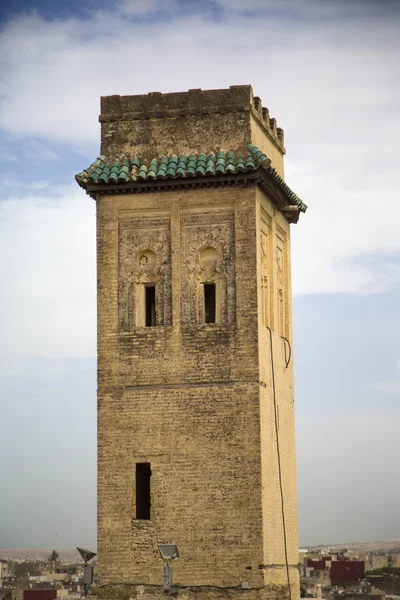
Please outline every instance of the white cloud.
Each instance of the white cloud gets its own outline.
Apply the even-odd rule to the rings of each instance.
[[[0,324],[0,337],[4,343],[2,353],[12,371],[13,358],[34,356],[71,357],[95,356],[96,303],[95,298],[95,203],[74,186],[51,188],[51,195],[28,195],[25,189],[0,203],[0,253],[3,258],[0,267],[0,302],[3,318]]]
[[[177,1],[173,0],[168,0],[168,3],[163,0],[118,0],[115,5],[116,11],[125,16],[134,17],[143,17],[151,15],[157,12],[168,13],[178,8]]]
[[[378,6],[371,2],[365,2],[365,0],[278,0],[245,0],[214,0],[215,5],[229,12],[235,11],[246,14],[255,12],[259,15],[269,11],[273,15],[280,15],[284,17],[297,17],[308,18],[314,20],[324,18],[344,18],[369,16],[378,13],[382,15],[385,10],[384,1]],[[392,11],[397,8],[393,3]]]
[[[369,383],[366,386],[366,388],[375,392],[387,394],[400,396],[400,361],[397,361],[395,370],[394,377],[391,379]]]
[[[238,11],[226,11],[220,23],[199,12],[191,17],[181,15],[176,11],[169,20],[134,20],[161,7],[160,1],[148,3],[120,1],[114,5],[114,10],[93,10],[85,20],[72,19],[47,21],[37,15],[18,17],[3,27],[0,42],[2,89],[0,97],[0,126],[11,136],[30,136],[45,142],[41,149],[45,156],[48,141],[50,154],[63,145],[87,153],[87,164],[92,158],[92,148],[99,145],[99,126],[97,119],[100,95],[145,93],[151,91],[176,91],[196,87],[213,88],[248,82],[285,129],[288,153],[286,161],[287,182],[310,206],[293,231],[294,292],[300,293],[353,292],[360,293],[385,291],[398,281],[398,269],[385,265],[386,255],[400,252],[400,242],[396,224],[399,218],[396,152],[400,130],[397,107],[400,101],[400,87],[397,60],[399,42],[396,24],[384,16],[378,21],[368,17],[370,11],[359,12],[358,19],[345,20],[348,10],[343,3],[326,3],[324,10],[334,12],[317,24],[297,19],[275,22],[273,16],[241,17]],[[295,4],[307,17],[315,0]],[[382,268],[364,261],[364,255],[381,257]],[[247,8],[269,7],[268,3],[253,1]]]
[[[368,385],[368,388],[373,391],[399,395],[400,397],[400,381],[384,381]]]
[[[40,180],[27,183],[27,182],[22,181],[15,176],[13,177],[5,175],[2,180],[2,184],[3,188],[8,192],[16,194],[20,194],[21,190],[30,191],[48,189],[50,185],[48,181],[44,180]]]

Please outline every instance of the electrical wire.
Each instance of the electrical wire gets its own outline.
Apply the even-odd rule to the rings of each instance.
[[[286,337],[282,336],[279,336],[284,340],[285,344],[284,346],[285,350],[285,360],[286,368],[288,368],[289,364],[290,364],[292,352],[291,347],[291,345],[289,341]],[[289,354],[287,358],[286,350],[287,346],[289,350]]]
[[[276,389],[275,382],[275,373],[273,351],[272,331],[270,327],[267,326],[268,331],[269,329],[271,362],[272,384],[274,409],[276,440],[277,451],[278,467],[279,482],[281,501],[282,520],[283,530],[284,544],[285,562],[287,577],[289,597],[289,600],[291,600],[291,589],[288,558],[286,530],[285,513],[282,479],[281,461],[280,457],[279,434],[277,415]],[[288,366],[288,362],[286,366]]]

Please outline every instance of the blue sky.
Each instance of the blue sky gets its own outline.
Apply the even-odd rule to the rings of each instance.
[[[400,304],[398,155],[400,90],[398,63],[400,9],[396,2],[297,0],[224,0],[192,1],[131,0],[63,2],[13,0],[0,14],[0,256],[0,312],[0,396],[2,420],[0,463],[3,491],[0,498],[0,547],[53,547],[96,546],[96,511],[95,204],[75,183],[73,177],[99,154],[99,101],[100,95],[179,91],[250,83],[285,131],[287,182],[310,206],[293,230],[293,272],[300,544],[400,538],[400,483],[396,473],[400,385],[399,321],[397,313]]]

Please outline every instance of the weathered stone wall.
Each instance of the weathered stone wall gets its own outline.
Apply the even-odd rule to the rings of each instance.
[[[178,542],[182,558],[176,565],[176,576],[184,583],[228,585],[249,579],[256,585],[263,584],[263,575],[257,566],[263,563],[261,498],[259,396],[257,345],[257,318],[255,189],[206,190],[139,196],[103,197],[98,202],[99,352],[99,569],[103,582],[119,579],[151,583],[160,569],[160,561],[157,555],[157,542]],[[172,324],[121,332],[118,327],[120,305],[124,302],[121,279],[120,232],[127,222],[143,228],[158,215],[165,217],[166,211],[170,214],[170,258],[172,278]],[[190,286],[180,285],[186,270],[184,243],[187,227],[193,228],[193,215],[202,215],[202,233],[210,245],[209,230],[220,231],[220,239],[213,240],[216,246],[225,244],[235,275],[234,285],[237,305],[247,308],[237,312],[234,322],[226,314],[226,322],[214,325],[180,324],[180,310]],[[152,470],[152,521],[135,521],[135,462],[150,462]],[[205,215],[209,232],[203,231]]]
[[[242,189],[204,190],[101,198],[98,202],[99,360],[99,569],[103,582],[126,580],[153,583],[160,567],[156,543],[177,542],[183,558],[176,564],[176,577],[184,583],[198,584],[235,585],[245,579],[258,586],[266,581],[285,582],[281,511],[272,402],[268,330],[259,323],[257,281],[257,208],[255,188]],[[172,297],[171,325],[121,331],[118,325],[121,306],[125,306],[121,276],[125,256],[121,256],[121,231],[130,226],[142,232],[158,226],[162,218],[168,232]],[[209,231],[219,231],[228,246],[235,274],[234,285],[237,309],[234,321],[211,325],[181,325],[180,310],[191,285],[183,276],[186,272],[185,245],[186,227],[193,227],[193,215],[201,215],[202,227],[207,220]],[[297,537],[293,427],[292,367],[283,367],[284,348],[282,339],[274,334],[276,384],[281,422],[282,468],[286,498],[289,563],[297,563]],[[152,521],[136,521],[134,511],[135,462],[150,462],[152,470]],[[212,243],[207,232],[201,230],[208,243]]]
[[[284,178],[284,163],[283,156],[284,150],[281,144],[276,143],[275,136],[266,135],[265,127],[265,123],[258,117],[253,112],[250,120],[251,136],[252,143],[268,156],[271,161],[271,166],[276,169],[276,170],[282,179]]]
[[[296,596],[299,591],[298,560],[298,534],[296,480],[294,392],[293,379],[291,274],[290,265],[290,233],[289,224],[264,193],[258,190],[257,195],[258,270],[259,324],[258,333],[260,392],[260,406],[263,510],[265,573],[268,581],[282,583],[286,576],[286,563],[283,518],[285,522],[287,555],[292,586]],[[268,295],[267,315],[262,311],[263,297],[263,285]],[[282,513],[282,501],[279,474],[280,466],[284,509],[284,517]],[[275,413],[273,376],[274,376],[276,409]],[[277,304],[283,304],[283,310]],[[277,440],[276,423],[278,431]]]
[[[150,584],[159,581],[163,563],[157,554],[157,543],[178,543],[181,558],[174,564],[174,579],[181,584],[235,586],[246,580],[252,587],[287,583],[272,383],[269,326],[272,330],[281,472],[285,506],[286,536],[293,599],[298,597],[296,496],[293,389],[293,362],[286,366],[291,338],[290,245],[288,222],[256,187],[239,187],[196,189],[130,195],[100,196],[97,200],[98,312],[98,542],[100,584],[119,582]],[[212,150],[217,138],[236,148],[250,132],[249,108],[242,126],[233,122],[239,113],[231,112],[214,113],[211,109],[216,98],[195,92],[201,106],[190,107],[194,114],[170,116],[183,95],[170,95],[147,102],[141,97],[103,99],[102,109],[109,115],[102,123],[104,153],[115,156],[127,152],[183,152]],[[139,462],[151,463],[151,520],[135,519],[135,465]],[[219,323],[204,325],[201,319],[201,283],[205,271],[210,268],[219,286]],[[141,288],[148,281],[156,281],[157,327],[138,327]],[[218,257],[211,266],[202,264],[201,253],[211,247]],[[157,111],[162,101],[166,112],[140,121],[139,111]],[[252,97],[250,86],[239,86],[235,92]],[[220,129],[208,119],[217,119]],[[229,104],[229,89],[224,102]]]
[[[243,150],[251,141],[267,154],[279,174],[283,177],[283,131],[276,127],[275,119],[270,119],[268,109],[262,108],[260,99],[254,98],[251,86],[247,85],[220,90],[192,90],[188,92],[163,94],[157,92],[141,96],[109,96],[101,98],[101,153],[111,160],[126,155],[139,156],[150,158],[164,154],[217,153],[218,151]]]

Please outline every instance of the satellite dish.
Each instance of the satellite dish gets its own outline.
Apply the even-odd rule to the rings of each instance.
[[[76,548],[84,561],[87,562],[91,560],[92,558],[96,556],[96,553],[95,553],[91,551],[78,547]]]

